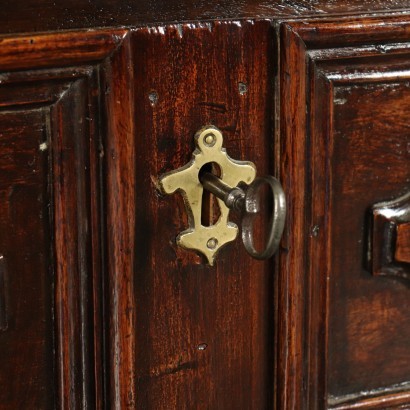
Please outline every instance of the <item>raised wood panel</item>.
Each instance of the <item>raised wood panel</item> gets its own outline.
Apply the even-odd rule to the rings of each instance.
[[[108,131],[106,145],[106,171],[110,290],[110,349],[112,405],[137,408],[266,408],[271,406],[273,362],[273,267],[271,261],[263,263],[250,259],[239,240],[222,250],[214,267],[210,267],[196,254],[177,247],[175,241],[177,234],[188,224],[181,196],[162,197],[156,187],[159,175],[183,165],[190,159],[194,145],[193,136],[200,127],[211,123],[223,130],[226,149],[232,157],[255,161],[259,174],[272,173],[273,136],[270,114],[272,106],[273,52],[274,31],[269,22],[252,23],[216,22],[161,29],[140,29],[132,34],[130,48],[114,58],[116,70],[115,81],[121,87],[103,86],[110,90],[106,97],[107,111],[116,119]],[[240,94],[240,82],[247,84],[247,92]]]
[[[53,408],[58,404],[63,408],[94,402],[94,389],[91,375],[93,358],[89,348],[91,343],[89,318],[90,264],[90,221],[85,182],[87,175],[83,169],[90,166],[83,156],[86,150],[81,141],[90,141],[86,136],[86,111],[87,97],[85,84],[81,79],[67,86],[67,93],[52,106],[19,109],[8,112],[6,106],[2,114],[1,133],[4,146],[2,150],[4,160],[2,171],[4,199],[3,224],[1,231],[3,254],[8,266],[7,311],[8,327],[2,338],[2,385],[9,389],[1,389],[3,407],[10,408],[32,405],[38,408]],[[76,121],[72,121],[72,114],[76,114]],[[9,374],[16,375],[10,380]]]
[[[0,247],[2,251],[2,291],[0,297],[4,298],[1,303],[4,307],[3,318],[6,322],[0,334],[0,352],[1,358],[0,385],[9,387],[0,389],[0,399],[3,407],[8,409],[31,406],[39,408],[52,408],[55,402],[55,388],[46,389],[47,384],[53,380],[53,342],[51,301],[52,287],[49,232],[50,228],[49,213],[47,207],[47,166],[48,152],[39,152],[39,146],[44,140],[44,113],[40,110],[21,113],[0,113],[1,176]],[[8,269],[4,269],[6,260]],[[13,374],[13,382],[9,383]]]
[[[121,42],[125,32],[107,32],[97,31],[21,37],[2,41],[0,71],[0,143],[2,147],[0,158],[1,176],[0,254],[0,351],[1,407],[6,409],[23,408],[103,408],[102,300],[103,294],[100,162],[104,152],[101,143],[101,97],[98,62],[105,62]]]
[[[278,408],[397,408],[409,406],[410,320],[408,284],[399,280],[372,276],[366,268],[367,213],[374,203],[399,197],[409,190],[410,177],[409,156],[409,127],[406,114],[410,108],[409,45],[403,42],[410,26],[405,17],[384,18],[384,26],[376,19],[323,22],[286,23],[282,25],[281,100],[281,130],[283,138],[280,156],[281,172],[288,197],[289,217],[284,242],[290,252],[281,254],[279,288],[279,324],[283,322],[278,331]],[[384,45],[373,44],[382,40]]]

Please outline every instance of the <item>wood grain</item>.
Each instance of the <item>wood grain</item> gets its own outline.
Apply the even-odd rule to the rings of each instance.
[[[325,17],[337,14],[350,14],[379,12],[380,14],[393,13],[400,14],[410,7],[410,0],[373,0],[369,1],[357,0],[334,1],[322,0],[271,0],[267,1],[253,0],[198,0],[194,2],[190,0],[114,0],[100,0],[96,2],[91,2],[87,0],[71,0],[67,2],[58,2],[51,0],[3,0],[0,16],[0,33],[21,33],[95,28],[100,27],[137,27],[156,26],[166,23],[176,23],[218,20],[271,19],[314,16]]]
[[[410,400],[410,395],[409,391],[403,391],[399,388],[394,392],[386,388],[386,391],[374,394],[373,397],[355,398],[349,398],[342,404],[333,406],[332,409],[336,410],[377,409],[384,410],[388,409],[395,410],[404,410],[409,407],[407,404]]]
[[[0,337],[1,366],[0,371],[2,408],[103,408],[102,299],[100,193],[100,156],[99,69],[90,65],[97,59],[105,59],[113,52],[119,43],[118,31],[110,34],[101,32],[73,33],[34,36],[32,42],[23,36],[3,41],[0,80],[0,110],[2,155],[0,159],[2,208],[0,236],[2,255],[7,262],[7,275],[2,267],[2,321],[6,324]]]
[[[402,40],[409,24],[403,16],[397,19],[355,19],[283,23],[281,34],[281,127],[283,136],[280,163],[288,199],[291,229],[286,236],[288,253],[281,253],[278,310],[278,407],[284,403],[284,408],[330,408],[337,399],[348,400],[351,406],[364,400],[368,390],[379,389],[368,408],[380,408],[385,388],[408,381],[409,367],[408,330],[408,288],[400,282],[381,282],[364,270],[366,250],[364,238],[367,211],[375,202],[395,198],[408,190],[409,173],[407,144],[408,130],[405,113],[410,100],[408,90],[408,43],[403,43],[395,50],[378,49],[371,41],[393,42]],[[407,392],[391,397],[391,403],[403,406],[409,405]]]
[[[114,67],[123,67],[120,75],[111,77],[106,102],[112,121],[106,143],[105,169],[107,188],[108,264],[110,304],[110,338],[111,406],[143,408],[265,408],[270,406],[272,395],[272,293],[272,267],[270,262],[260,263],[247,256],[239,241],[221,251],[215,267],[210,268],[197,254],[176,247],[175,237],[188,223],[180,196],[164,197],[159,195],[156,182],[161,174],[184,165],[190,158],[194,145],[193,136],[202,125],[213,124],[223,131],[228,152],[235,158],[255,161],[260,173],[271,173],[272,131],[270,119],[272,84],[269,80],[272,76],[273,31],[269,22],[239,24],[235,23],[216,22],[211,24],[186,25],[164,29],[140,29],[132,33],[129,48],[114,57]],[[239,91],[239,82],[247,83],[248,92],[242,96]]]
[[[408,191],[410,83],[409,50],[409,1],[378,0],[370,2],[355,0],[211,1],[85,1],[18,0],[3,2],[0,15],[0,258],[0,396],[1,408],[144,408],[286,409],[409,408],[409,287],[403,278],[371,275],[366,266],[366,216],[374,203],[391,200]],[[174,236],[188,225],[181,197],[163,197],[156,188],[159,175],[184,165],[192,155],[194,132],[209,123],[223,130],[227,150],[232,157],[255,162],[259,174],[279,175],[288,198],[288,218],[278,260],[261,263],[250,259],[238,241],[222,251],[212,269],[199,256],[176,247]],[[394,257],[408,273],[408,222],[395,227]],[[347,15],[372,12],[373,16]]]
[[[306,188],[305,184],[307,169],[305,165],[306,151],[305,130],[306,126],[305,111],[305,100],[297,97],[302,96],[307,86],[306,81],[304,46],[299,37],[283,26],[280,30],[280,77],[279,81],[280,96],[277,109],[280,127],[280,133],[277,137],[280,148],[277,152],[276,162],[280,167],[283,188],[287,198],[287,218],[282,243],[283,248],[278,256],[279,261],[277,285],[277,320],[276,329],[277,347],[276,358],[277,362],[276,387],[276,408],[302,408],[305,403],[303,381],[304,363],[303,346],[304,318],[303,305],[306,298],[306,279],[304,273],[305,266],[307,229],[304,224],[303,210],[305,205]]]
[[[105,90],[103,103],[106,114],[106,134],[102,140],[104,156],[104,175],[106,190],[107,253],[105,257],[107,265],[107,287],[108,305],[105,310],[109,322],[106,327],[107,335],[108,381],[108,397],[111,408],[134,408],[136,404],[136,329],[137,308],[134,297],[136,255],[140,255],[136,243],[135,213],[138,200],[136,195],[135,132],[135,120],[133,94],[134,77],[131,63],[133,59],[128,38],[121,49],[116,53],[102,67],[101,77],[103,90]]]
[[[125,29],[112,31],[95,30],[74,34],[70,32],[33,34],[34,35],[15,36],[3,37],[0,41],[0,70],[36,68],[47,67],[57,67],[96,62],[101,61],[117,47],[120,45],[125,34]]]

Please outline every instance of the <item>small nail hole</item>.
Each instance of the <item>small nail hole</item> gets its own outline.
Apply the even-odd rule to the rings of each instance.
[[[238,86],[239,94],[242,95],[246,94],[248,90],[247,84],[243,83],[244,82],[239,82]]]
[[[153,91],[154,92],[149,93],[149,100],[152,106],[156,105],[158,101],[159,98],[157,92]]]
[[[311,237],[317,237],[319,235],[319,231],[320,229],[319,225],[314,225],[311,230]]]

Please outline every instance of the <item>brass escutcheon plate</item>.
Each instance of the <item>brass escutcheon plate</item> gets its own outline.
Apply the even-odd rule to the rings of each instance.
[[[230,210],[222,200],[218,199],[220,210],[220,217],[214,225],[204,226],[201,222],[203,187],[199,179],[200,170],[205,164],[215,163],[219,166],[221,174],[220,179],[228,185],[234,187],[242,182],[248,185],[255,179],[256,173],[255,165],[251,162],[234,160],[229,157],[223,147],[223,137],[221,131],[213,126],[207,126],[198,131],[195,136],[196,148],[193,153],[191,161],[184,166],[161,176],[159,180],[159,185],[163,193],[170,194],[180,191],[184,199],[190,227],[178,235],[176,241],[178,245],[186,249],[194,250],[204,255],[210,265],[214,265],[216,255],[223,246],[235,240],[238,234],[238,226],[228,220]]]

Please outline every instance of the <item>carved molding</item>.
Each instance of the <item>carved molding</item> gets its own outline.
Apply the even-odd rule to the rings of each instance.
[[[353,409],[370,410],[378,409],[382,410],[387,408],[392,409],[404,409],[402,406],[409,402],[410,396],[410,390],[409,392],[410,383],[406,382],[404,383],[384,388],[370,392],[366,392],[364,395],[360,394],[334,398],[330,398],[329,401],[330,409],[335,410],[349,410]]]
[[[278,332],[278,371],[276,383],[282,406],[300,408],[325,408],[329,407],[327,378],[328,360],[329,284],[332,260],[330,256],[329,219],[332,204],[328,197],[330,180],[327,169],[333,165],[328,155],[333,146],[328,136],[332,125],[328,120],[333,117],[334,92],[337,87],[382,83],[408,81],[408,71],[390,64],[384,49],[373,43],[378,42],[397,42],[391,53],[398,57],[399,64],[407,64],[401,57],[409,55],[410,46],[404,30],[398,28],[410,27],[409,17],[395,16],[387,19],[369,18],[323,21],[283,22],[281,26],[281,95],[280,105],[283,111],[281,117],[281,130],[280,173],[289,200],[287,228],[283,239],[283,245],[289,251],[279,255],[278,286],[278,314],[281,328]],[[408,404],[408,395],[393,394],[391,400],[395,403]],[[375,71],[374,60],[369,64],[369,58],[387,62],[379,72]],[[313,184],[307,184],[312,165],[314,170]],[[314,226],[316,235],[311,235],[307,247],[305,233],[311,233]],[[367,408],[377,408],[376,397]],[[310,128],[313,147],[307,136]],[[308,387],[303,384],[303,380],[309,380]],[[359,402],[356,397],[350,404]],[[301,255],[300,249],[307,250]],[[318,272],[327,273],[320,276]]]
[[[113,73],[112,60],[121,47],[128,30],[94,30],[73,32],[31,35],[3,38],[0,54],[0,84],[15,92],[0,93],[0,111],[14,110],[22,115],[31,110],[42,109],[44,113],[46,137],[44,148],[50,151],[50,204],[53,209],[52,232],[54,255],[54,297],[55,313],[53,327],[55,338],[54,359],[57,381],[50,380],[50,389],[54,382],[58,392],[57,401],[62,408],[75,408],[83,406],[100,408],[102,397],[101,362],[101,331],[100,293],[101,271],[99,249],[99,233],[100,215],[98,170],[101,159],[98,150],[100,122],[111,123],[112,117],[100,119],[100,108],[104,109],[104,102],[107,97],[99,81],[101,76],[108,76],[106,83],[110,84]],[[6,316],[7,298],[2,265],[0,260],[0,331],[7,327]]]

